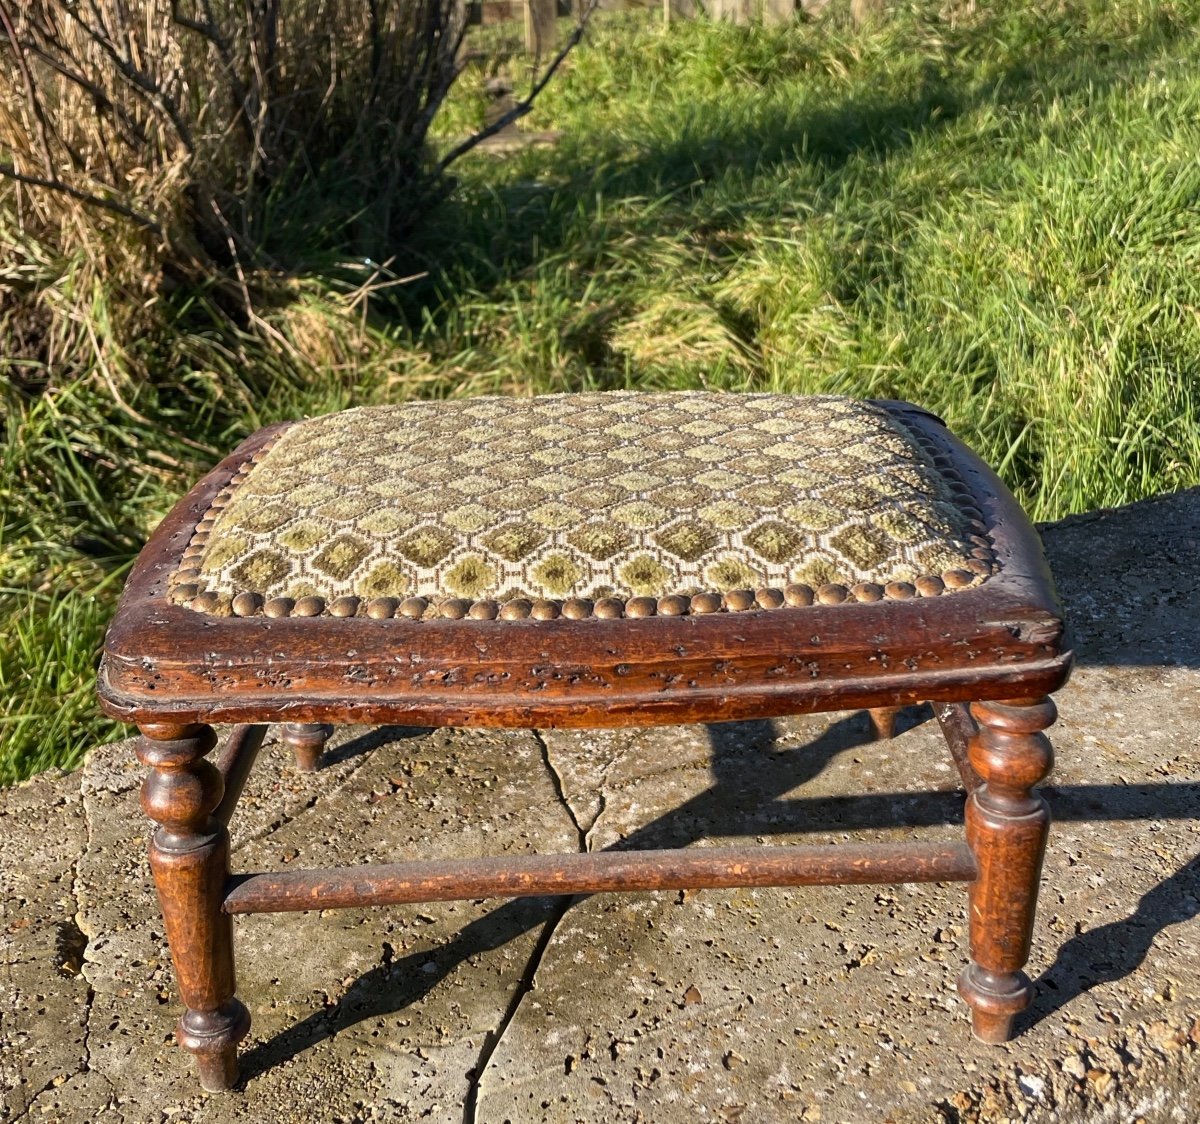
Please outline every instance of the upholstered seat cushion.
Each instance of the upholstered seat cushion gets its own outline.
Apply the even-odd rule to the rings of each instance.
[[[290,425],[242,466],[199,523],[171,584],[171,599],[198,611],[227,615],[439,616],[496,618],[700,612],[940,594],[984,582],[995,564],[977,510],[947,457],[892,404],[825,396],[687,394],[592,393],[523,399],[485,398],[352,409]]]

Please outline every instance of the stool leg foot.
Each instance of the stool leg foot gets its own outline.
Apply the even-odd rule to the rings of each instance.
[[[180,1044],[195,1057],[201,1087],[208,1092],[226,1092],[236,1085],[238,1078],[237,1045],[249,1031],[250,1023],[249,1012],[239,1000],[232,998],[219,1011],[207,1012],[188,1009],[178,1024],[177,1035]]]
[[[972,961],[959,978],[959,990],[971,1007],[972,1031],[976,1038],[987,1044],[1000,1044],[1011,1040],[1016,1016],[1030,1004],[1033,994],[1032,984],[1023,972],[1005,973],[989,973]]]
[[[877,740],[889,740],[894,737],[897,718],[904,708],[900,706],[890,706],[888,707],[869,708],[868,713]]]
[[[178,985],[186,1009],[178,1028],[178,1042],[196,1057],[202,1086],[212,1092],[231,1089],[237,1080],[236,1048],[249,1029],[250,1019],[245,1007],[236,999],[231,917],[221,910],[229,869],[229,836],[223,824],[211,814],[220,804],[224,786],[219,770],[203,757],[215,746],[215,735],[209,725],[143,725],[137,748],[139,759],[151,769],[142,788],[142,808],[159,825],[150,843],[150,865],[155,880]]]
[[[332,726],[324,724],[287,723],[282,726],[282,738],[293,750],[297,771],[311,773],[317,770],[326,743],[334,730]]]
[[[1034,989],[1022,970],[1028,958],[1039,880],[1049,821],[1048,805],[1033,787],[1049,773],[1054,759],[1049,739],[1041,732],[1052,724],[1057,714],[1050,698],[972,704],[971,715],[978,725],[978,733],[969,739],[969,762],[982,783],[967,797],[966,834],[978,865],[978,875],[969,890],[970,963],[959,979],[959,991],[971,1008],[975,1036],[987,1043],[1002,1043],[1012,1036],[1015,1017],[1031,1003]]]

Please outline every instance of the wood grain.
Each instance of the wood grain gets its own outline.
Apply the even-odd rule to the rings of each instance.
[[[520,856],[375,865],[315,871],[307,870],[241,875],[230,880],[223,907],[229,913],[273,912],[500,897],[711,888],[954,881],[970,881],[977,873],[971,849],[964,843],[942,844],[883,844],[858,846],[702,848],[652,851]]]
[[[281,729],[281,735],[285,743],[292,749],[297,770],[303,773],[317,772],[326,743],[333,732],[333,727],[329,724],[290,722],[283,725]]]
[[[151,769],[142,788],[142,805],[147,814],[160,825],[153,835],[149,855],[178,986],[186,1008],[176,1030],[180,1044],[195,1056],[202,1086],[209,1091],[229,1090],[237,1079],[236,1045],[249,1031],[250,1019],[246,1008],[236,999],[231,920],[221,909],[229,874],[229,838],[225,825],[211,814],[222,804],[223,784],[219,770],[204,758],[216,741],[210,726],[197,725],[184,727],[146,726],[137,745],[138,758]]]
[[[980,587],[929,598],[638,619],[526,620],[214,617],[168,603],[166,581],[213,498],[280,427],[262,430],[209,473],[174,509],[141,552],[108,635],[98,682],[105,711],[141,725],[138,754],[150,770],[143,792],[144,809],[158,822],[150,856],[185,1010],[178,1037],[198,1060],[205,1089],[230,1088],[236,1079],[236,1049],[250,1018],[235,996],[231,914],[483,897],[755,885],[970,880],[971,962],[959,981],[979,1038],[1003,1042],[1032,993],[1024,972],[1049,814],[1034,787],[1050,769],[1051,749],[1042,732],[1055,718],[1048,694],[1064,683],[1072,665],[1051,581],[1033,528],[998,478],[928,413],[903,404],[887,403],[908,425],[919,428],[966,483],[985,524],[1000,569]],[[783,848],[735,848],[491,858],[231,876],[226,825],[268,723],[281,723],[301,768],[316,766],[330,723],[536,727],[605,727],[721,721],[848,708],[868,708],[880,736],[891,736],[897,706],[931,700],[969,793],[965,843]],[[215,720],[242,723],[215,767],[207,761]]]
[[[525,45],[528,52],[536,58],[543,58],[552,54],[555,50],[557,38],[557,0],[524,0],[524,10],[523,14]]]
[[[1034,988],[1022,969],[1028,958],[1040,876],[1050,817],[1048,804],[1033,787],[1047,776],[1053,764],[1052,748],[1043,731],[1054,722],[1057,711],[1049,698],[975,704],[970,711],[980,730],[969,742],[970,764],[983,781],[969,796],[966,812],[966,837],[979,865],[979,875],[969,888],[970,963],[959,979],[959,990],[972,1009],[974,1034],[986,1043],[1001,1043],[1011,1039],[1015,1016],[1031,1002]]]
[[[265,737],[268,727],[262,724],[256,725],[243,724],[236,727],[230,732],[216,765],[223,781],[223,795],[212,816],[227,828],[236,806]]]

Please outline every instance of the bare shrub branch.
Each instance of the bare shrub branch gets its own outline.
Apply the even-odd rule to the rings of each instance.
[[[126,275],[143,306],[157,281],[203,281],[240,329],[265,322],[253,306],[281,277],[319,260],[388,260],[428,208],[446,195],[450,164],[529,110],[583,34],[598,0],[588,0],[566,44],[546,66],[533,74],[528,94],[508,115],[435,161],[426,144],[435,117],[462,72],[468,8],[465,0],[119,0],[0,0],[0,51],[12,80],[0,89],[0,178],[17,185],[18,226],[72,258],[80,252],[107,279]],[[113,225],[90,226],[84,208],[118,217],[157,237],[116,240]]]
[[[440,172],[484,141],[500,132],[514,122],[529,113],[536,99],[574,48],[580,41],[594,12],[598,6],[599,0],[590,0],[581,11],[576,24],[566,42],[540,75],[536,77],[529,93],[510,110],[501,116],[494,122],[451,149],[438,163],[436,170]]]
[[[6,177],[20,183],[61,193],[87,205],[97,207],[131,220],[140,226],[161,236],[164,232],[162,227],[152,219],[117,201],[83,191],[61,181],[28,175],[19,171],[9,164],[0,163],[0,176]]]
[[[20,73],[28,105],[34,121],[43,159],[44,170],[47,177],[54,177],[54,166],[48,134],[49,128],[44,108],[38,91],[33,79],[24,50],[19,40],[6,4],[0,2],[0,22],[12,48],[17,67]]]

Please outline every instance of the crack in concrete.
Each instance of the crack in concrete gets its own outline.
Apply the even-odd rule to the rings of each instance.
[[[93,961],[90,951],[94,934],[86,927],[87,915],[81,889],[80,868],[85,858],[92,852],[94,841],[93,816],[88,793],[81,791],[81,803],[85,836],[81,851],[70,867],[71,897],[75,906],[73,924],[84,942],[80,952],[79,974],[87,985],[82,1024],[82,1056],[79,1067],[65,1077],[64,1082],[78,1076],[98,1077],[108,1089],[108,1100],[104,1109],[112,1109],[117,1101],[117,1088],[112,1079],[102,1072],[93,1068],[91,1052],[92,1020],[96,996],[96,991],[86,971],[87,965]],[[126,1119],[121,1113],[120,1120]]]
[[[80,953],[80,974],[87,983],[87,988],[81,1025],[83,1035],[81,1045],[82,1055],[77,1065],[66,1073],[56,1073],[40,1088],[27,1098],[23,1107],[11,1120],[11,1124],[30,1118],[33,1111],[41,1097],[75,1077],[92,1074],[90,1042],[91,1032],[91,1018],[95,1000],[95,990],[84,974],[83,967],[87,960],[88,936],[81,923],[84,915],[83,905],[80,896],[79,866],[82,859],[90,850],[92,838],[91,822],[86,799],[83,799],[83,818],[86,830],[86,839],[81,853],[71,864],[69,871],[70,895],[75,905],[74,926],[85,942]],[[97,1074],[114,1093],[114,1086],[105,1075]],[[24,1070],[18,1058],[17,1064],[19,1074],[24,1078]],[[11,965],[5,964],[6,972],[11,982]]]
[[[599,825],[607,808],[607,792],[601,788],[598,793],[598,807],[596,813],[583,838],[583,850],[588,853],[593,852],[593,834]]]
[[[580,897],[576,895],[558,899],[554,912],[544,923],[536,945],[513,992],[508,1005],[496,1029],[486,1034],[475,1065],[470,1073],[470,1083],[464,1105],[463,1124],[477,1124],[478,1102],[483,1080],[492,1058],[512,1023],[525,997],[533,990],[535,978],[556,930],[570,908]]]
[[[22,1108],[11,1119],[10,1124],[31,1119],[40,1099],[56,1088],[77,1077],[99,1078],[109,1090],[108,1110],[113,1107],[116,1088],[109,1076],[93,1068],[91,1055],[92,1019],[96,993],[84,969],[92,959],[89,953],[93,933],[88,928],[88,920],[82,893],[80,867],[83,860],[92,850],[94,837],[93,810],[86,791],[81,796],[85,837],[80,853],[72,863],[69,872],[70,897],[74,904],[73,925],[84,941],[80,956],[80,973],[87,985],[81,1025],[82,1032],[81,1055],[75,1065],[65,1072],[56,1073],[26,1099]],[[294,812],[284,812],[265,827],[238,839],[232,850],[238,850],[252,842],[264,838],[286,826],[324,800],[343,790],[370,759],[371,754],[364,754],[343,773],[312,796]],[[18,1059],[18,1072],[23,1079],[26,1072]],[[4,968],[11,982],[11,965],[6,962]],[[127,787],[124,791],[137,790],[141,783]]]
[[[51,1089],[79,1074],[80,1070],[74,1070],[65,1075],[57,1074],[53,1077],[27,1100],[24,1107],[10,1120],[9,1124],[17,1124],[21,1121],[29,1119],[38,1100]]]
[[[59,1075],[57,1074],[40,1089],[26,1099],[23,1106],[12,1119],[12,1124],[28,1117],[36,1100],[51,1087]],[[14,1063],[19,1083],[23,1085],[26,1079],[26,1071],[20,1053],[14,1051]],[[13,990],[12,964],[7,960],[3,964],[9,993]]]
[[[582,853],[587,851],[587,835],[594,825],[597,817],[593,817],[590,823],[584,826],[566,794],[563,778],[554,764],[547,742],[539,729],[531,732],[540,749],[544,764],[552,780],[557,797],[569,816],[578,836],[579,849]]]
[[[42,1097],[53,1089],[58,1088],[77,1077],[85,1076],[98,1077],[105,1083],[109,1092],[108,1100],[103,1107],[105,1112],[113,1109],[118,1100],[116,1087],[112,1080],[103,1074],[83,1066],[72,1070],[65,1074],[57,1074],[33,1095],[20,1112],[9,1120],[8,1124],[16,1124],[20,1121],[30,1119],[34,1109],[38,1107],[37,1103]],[[122,1113],[117,1120],[122,1121],[127,1119]]]
[[[533,729],[532,734],[540,746],[544,763],[552,778],[561,803],[567,811],[579,836],[581,853],[589,853],[593,850],[592,838],[606,811],[608,795],[607,785],[610,772],[622,756],[619,750],[609,756],[600,771],[600,779],[595,791],[598,806],[590,818],[585,821],[577,811],[567,793],[563,776],[555,766],[549,745],[540,731]]]
[[[546,921],[498,1026],[484,1037],[476,1063],[470,1074],[470,1082],[464,1103],[463,1124],[477,1124],[478,1103],[484,1077],[492,1058],[514,1020],[525,997],[533,990],[537,974],[556,931],[569,909],[582,896],[574,895],[557,899],[553,913]],[[598,813],[587,826],[583,826],[565,793],[562,777],[554,765],[548,746],[540,730],[530,730],[540,749],[543,762],[550,776],[559,800],[574,826],[578,839],[579,850],[586,853],[589,848],[589,834],[604,808],[603,796]]]
[[[85,906],[82,899],[79,872],[82,862],[92,851],[94,837],[91,808],[86,796],[81,796],[85,837],[82,851],[71,864],[71,897],[75,905],[74,924],[84,942],[79,959],[79,975],[88,983],[82,1024],[83,1036],[82,1046],[83,1054],[80,1072],[91,1073],[91,1020],[95,999],[95,990],[86,972],[92,935],[85,926],[87,918]]]

